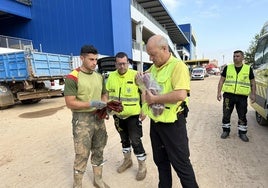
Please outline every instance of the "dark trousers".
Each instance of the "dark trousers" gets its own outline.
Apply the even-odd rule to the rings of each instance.
[[[132,146],[134,151],[134,154],[137,155],[141,154],[145,154],[145,152],[141,139],[142,135],[143,137],[142,126],[139,121],[139,115],[131,116],[125,119],[121,119],[114,115],[113,118],[114,118],[114,122],[116,129],[118,132],[120,136],[122,145],[122,148],[128,148]]]
[[[246,118],[248,102],[247,104],[247,96],[231,94],[229,93],[224,93],[223,98],[224,96],[223,105],[223,114],[222,123],[225,124],[230,124],[230,120],[234,107],[235,107],[237,112],[238,118],[238,126],[243,126],[243,127],[247,126],[247,118]],[[223,130],[229,132],[230,130],[230,128],[224,128],[223,126]],[[238,132],[244,133],[248,132],[246,131],[240,131]]]
[[[180,114],[177,121],[173,123],[163,123],[159,122],[157,123],[151,120],[150,127],[150,135],[153,153],[153,158],[156,165],[158,169],[159,175],[159,181],[158,188],[172,188],[172,183],[171,164],[180,179],[181,183],[184,188],[194,188],[198,187],[193,169],[189,158],[190,154],[189,150],[187,133],[186,126],[186,121],[184,115]]]

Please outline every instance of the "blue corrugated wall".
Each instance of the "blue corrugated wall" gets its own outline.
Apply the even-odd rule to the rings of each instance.
[[[186,46],[185,44],[184,46],[189,52],[192,51],[191,48],[191,44],[190,46],[191,42],[191,36],[192,32],[191,29],[191,25],[189,24],[182,24],[178,26],[180,27],[180,28],[184,33],[189,42]]]
[[[131,25],[130,0],[111,0],[112,4],[112,25],[113,29],[114,47],[115,53],[122,51],[126,52],[128,54],[129,58],[132,58],[132,30]]]
[[[16,37],[24,38],[32,40],[35,48],[40,50],[40,45],[41,45],[43,52],[67,54],[79,55],[81,46],[85,44],[93,44],[98,49],[100,54],[109,55],[113,55],[119,51],[125,51],[131,58],[132,50],[131,20],[130,9],[130,0],[49,0],[45,1],[41,0],[32,0],[31,12],[32,20],[17,18],[13,24],[9,23],[0,23],[0,34]],[[2,5],[1,3],[0,10]]]

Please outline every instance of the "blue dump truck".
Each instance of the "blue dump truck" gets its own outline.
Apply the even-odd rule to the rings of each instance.
[[[19,51],[15,52],[0,53],[0,109],[5,108],[14,105],[16,102],[20,102],[24,104],[38,103],[42,99],[62,94],[62,90],[52,90],[46,87],[44,82],[50,81],[51,83],[58,79],[60,84],[64,84],[64,79],[67,74],[72,70],[72,65],[71,56],[65,55],[45,53],[41,52],[27,51]]]

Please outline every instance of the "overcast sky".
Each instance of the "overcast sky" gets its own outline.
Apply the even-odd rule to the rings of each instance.
[[[197,43],[197,58],[207,58],[211,60],[215,59],[218,60],[219,64],[228,63],[232,62],[233,51],[239,49],[246,51],[254,37],[259,32],[266,21],[268,21],[268,0],[161,0],[167,9],[174,21],[178,24],[183,24],[190,23],[195,34]]]

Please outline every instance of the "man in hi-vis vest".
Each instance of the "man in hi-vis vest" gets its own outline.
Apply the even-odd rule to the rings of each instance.
[[[245,142],[248,142],[249,140],[246,134],[247,132],[247,118],[246,118],[248,102],[248,95],[250,98],[252,103],[256,102],[255,101],[256,93],[256,87],[253,70],[249,65],[243,64],[244,57],[244,53],[240,50],[236,50],[233,54],[233,59],[234,63],[226,66],[221,74],[221,77],[219,81],[218,86],[217,100],[220,101],[222,97],[221,92],[223,90],[223,111],[222,126],[223,132],[220,137],[225,140],[229,136],[230,132],[230,126],[231,128],[230,120],[232,112],[235,105],[238,116],[238,134],[240,139]]]
[[[142,142],[141,138],[143,134],[142,129],[142,125],[141,121],[146,117],[141,112],[141,93],[135,81],[135,79],[137,72],[136,70],[129,69],[129,62],[127,54],[123,52],[118,52],[115,57],[116,63],[116,70],[110,73],[106,83],[106,87],[109,96],[109,100],[121,101],[123,106],[123,111],[119,113],[111,112],[115,114],[113,115],[115,127],[119,134],[121,139],[122,147],[122,151],[124,156],[124,160],[122,164],[118,167],[117,172],[122,173],[123,172],[132,166],[131,151],[131,147],[132,147],[137,158],[138,162],[138,171],[135,179],[139,181],[145,179],[147,170],[145,165],[146,155]]]
[[[190,90],[190,80],[189,69],[183,61],[174,57],[170,51],[167,39],[160,35],[153,35],[148,41],[146,47],[147,52],[153,64],[148,71],[154,78],[162,89],[161,93],[154,95],[149,88],[145,92],[145,101],[142,107],[143,112],[150,117],[150,135],[154,161],[157,167],[159,175],[159,179],[158,188],[172,188],[172,166],[180,180],[183,188],[197,188],[198,186],[192,166],[189,158],[190,156],[186,124],[187,110],[188,112],[187,103],[187,97]],[[153,109],[149,107],[155,104],[160,104],[164,105],[164,110],[159,114],[155,114]]]

